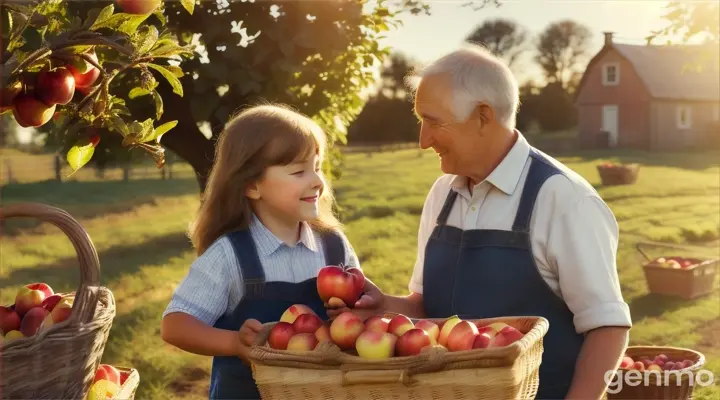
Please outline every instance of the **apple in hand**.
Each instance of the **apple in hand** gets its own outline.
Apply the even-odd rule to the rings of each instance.
[[[353,306],[361,296],[365,285],[365,277],[363,273],[359,268],[351,267],[346,269],[339,266],[329,265],[320,270],[317,277],[317,287],[318,293],[323,302],[328,303],[330,299],[334,297],[340,300],[349,307]]]
[[[395,335],[386,332],[370,331],[363,331],[358,337],[356,343],[356,351],[360,357],[368,359],[386,359],[391,357],[394,355],[398,339]]]
[[[8,307],[0,306],[0,332],[6,333],[15,330],[19,330],[21,322],[21,318],[16,311]]]
[[[423,348],[433,345],[431,338],[426,331],[418,328],[412,328],[404,333],[397,339],[396,350],[398,356],[410,356],[419,354]]]
[[[344,350],[354,349],[356,340],[365,329],[365,326],[361,318],[352,312],[347,311],[337,316],[332,322],[330,326],[330,336],[333,342],[339,347]]]
[[[278,322],[271,329],[268,336],[268,343],[270,347],[274,349],[283,350],[287,349],[288,343],[290,339],[295,333],[293,325],[287,322]]]
[[[414,324],[406,315],[398,314],[391,319],[388,326],[388,332],[393,334],[399,337],[409,330],[414,328]]]
[[[449,335],[451,331],[458,323],[462,321],[458,316],[452,316],[447,319],[443,324],[439,334],[437,342],[441,345],[447,347],[447,340]]]
[[[430,338],[433,345],[437,344],[437,342],[440,332],[440,328],[436,323],[429,320],[424,319],[419,321],[415,324],[415,328],[422,329],[427,333]]]
[[[293,328],[296,333],[314,333],[323,325],[323,321],[315,314],[303,314],[298,316],[292,324]]]
[[[318,344],[318,341],[314,333],[300,333],[292,336],[289,341],[287,345],[287,350],[292,351],[313,351]]]
[[[313,310],[309,307],[305,305],[301,304],[294,304],[287,309],[282,315],[279,322],[286,322],[292,324],[296,319],[299,315],[308,314],[315,314]]]
[[[365,322],[365,331],[384,332],[388,332],[389,325],[391,320],[387,318],[375,315],[377,316],[372,316],[368,318]]]
[[[508,325],[501,329],[493,338],[492,347],[501,347],[509,345],[523,338],[524,334],[517,329],[513,327]]]
[[[451,351],[459,351],[472,349],[475,339],[478,334],[478,329],[476,325],[469,321],[461,321],[455,325],[450,332],[447,339],[447,348]]]

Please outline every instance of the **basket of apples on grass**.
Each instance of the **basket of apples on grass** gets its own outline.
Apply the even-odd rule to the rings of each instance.
[[[694,387],[703,379],[697,372],[705,363],[704,355],[692,349],[657,346],[629,346],[614,377],[609,386],[607,396],[609,400],[618,399],[673,399],[682,400],[691,398]]]
[[[401,314],[375,315],[364,320],[352,311],[345,312],[330,321],[324,321],[307,306],[297,304],[288,308],[278,322],[266,323],[250,353],[254,378],[263,399],[352,398],[387,398],[420,399],[428,398],[523,399],[535,397],[539,381],[538,373],[543,350],[543,338],[549,327],[547,320],[541,317],[504,317],[481,319],[467,319],[455,316],[439,319],[414,319]],[[318,274],[318,291],[323,301],[334,306],[353,304],[362,294],[364,277],[359,269],[327,266]]]
[[[604,162],[596,166],[601,179],[602,184],[606,186],[615,185],[633,184],[637,181],[640,165],[635,163],[629,164],[620,164],[609,162]]]
[[[107,364],[100,364],[97,369],[89,391],[86,400],[134,400],[136,391],[139,384],[139,376],[138,371],[132,368],[118,367]]]
[[[77,221],[65,211],[48,205],[33,203],[21,203],[0,207],[0,222],[10,218],[29,217],[53,224],[68,236],[77,254],[80,270],[80,285],[74,293],[57,293],[45,282],[29,283],[19,288],[12,304],[0,306],[0,398],[25,399],[35,399],[84,398],[89,390],[102,356],[116,311],[114,298],[111,292],[99,284],[99,262],[97,253],[88,234]]]

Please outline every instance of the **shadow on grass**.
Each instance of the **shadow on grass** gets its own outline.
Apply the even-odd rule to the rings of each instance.
[[[693,305],[694,301],[671,296],[667,296],[650,293],[634,298],[629,304],[631,315],[633,323],[648,317],[657,317],[662,315],[667,312]]]
[[[619,149],[617,150],[581,150],[570,152],[559,153],[555,156],[562,157],[572,157],[580,160],[586,162],[609,160],[622,163],[637,163],[650,166],[662,166],[679,168],[693,170],[704,170],[708,168],[717,167],[720,163],[720,150],[709,150],[666,152],[656,152],[639,150]]]
[[[150,240],[140,245],[124,246],[116,246],[99,253],[100,269],[100,285],[110,287],[109,283],[125,275],[137,273],[142,265],[157,265],[166,263],[170,259],[192,249],[189,240],[183,232],[178,232]],[[73,256],[48,264],[29,268],[13,270],[3,281],[0,292],[11,285],[24,284],[41,281],[46,282],[57,292],[66,292],[76,290],[80,283],[80,274],[77,257]]]
[[[164,197],[172,197],[200,193],[196,179],[185,178],[169,180],[148,179],[125,181],[72,181],[64,182],[48,181],[6,185],[2,187],[1,200],[3,205],[22,202],[36,202],[58,207],[68,212],[74,217],[79,219],[92,218],[110,214],[126,212],[143,205],[154,204]],[[40,220],[23,218],[2,221],[3,234],[14,235],[18,233],[23,229],[32,229],[41,224]]]

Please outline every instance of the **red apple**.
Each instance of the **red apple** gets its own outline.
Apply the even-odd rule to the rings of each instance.
[[[315,314],[303,314],[298,316],[292,324],[293,328],[296,333],[314,333],[323,325],[323,321]]]
[[[688,368],[694,365],[694,362],[691,360],[686,359],[686,360],[683,361],[683,365],[682,368]]]
[[[360,357],[368,359],[386,359],[391,357],[394,355],[398,338],[394,335],[386,332],[370,331],[363,331],[358,337],[356,343],[356,351]]]
[[[39,127],[47,123],[52,117],[55,111],[56,105],[49,106],[29,94],[19,94],[14,100],[13,114],[17,123],[22,127]]]
[[[652,365],[652,361],[646,358],[640,360],[646,369],[651,365]]]
[[[632,358],[628,356],[624,356],[621,361],[619,368],[624,369],[631,369],[635,362]]]
[[[365,328],[364,324],[361,318],[352,312],[344,312],[336,317],[332,322],[330,326],[330,336],[333,342],[339,347],[344,350],[354,349],[357,339],[364,330]]]
[[[641,361],[636,361],[633,365],[633,369],[641,371],[644,371],[645,369],[645,364]]]
[[[35,86],[36,97],[49,106],[57,104],[65,105],[70,102],[74,94],[75,88],[75,82],[72,74],[68,68],[60,67],[53,70],[44,69],[38,74]]]
[[[452,316],[444,321],[439,334],[437,342],[441,345],[447,347],[447,342],[448,336],[453,328],[460,322],[463,320],[456,316]]]
[[[496,334],[493,338],[492,347],[501,347],[509,345],[520,339],[524,337],[523,333],[511,326],[506,326],[498,332]]]
[[[423,348],[432,345],[432,340],[426,331],[418,328],[412,328],[398,337],[396,345],[396,352],[398,356],[410,356],[419,354]]]
[[[377,316],[372,316],[368,318],[365,322],[365,331],[384,332],[388,332],[388,328],[391,320],[387,318],[375,315]]]
[[[314,334],[315,333],[300,333],[292,336],[289,341],[287,345],[287,351],[313,351],[318,344],[318,341]]]
[[[428,333],[428,337],[429,336],[433,345],[437,344],[437,341],[440,333],[440,329],[438,325],[434,322],[429,320],[424,319],[419,321],[415,324],[415,328],[421,329]]]
[[[296,304],[289,307],[282,315],[279,322],[287,322],[291,324],[295,321],[298,316],[304,314],[315,314],[313,310],[309,307],[305,305],[301,304]]]
[[[16,311],[8,307],[0,306],[0,331],[3,334],[15,330],[19,330],[21,322],[21,318]]]
[[[100,75],[100,71],[93,65],[84,60],[86,67],[86,71],[82,72],[71,64],[66,65],[72,74],[75,82],[75,88],[85,94],[89,93],[89,88],[93,85]],[[92,60],[98,63],[98,59],[95,51],[90,51],[92,52],[86,53]]]
[[[469,321],[462,321],[455,325],[448,336],[447,345],[448,350],[454,351],[471,350],[474,343],[476,335],[478,335],[478,329],[476,325]]]
[[[22,319],[20,328],[20,332],[26,337],[32,336],[36,334],[40,329],[45,319],[50,313],[42,307],[38,306],[31,309],[26,312]]]
[[[409,330],[414,328],[414,324],[406,315],[398,314],[391,319],[388,326],[388,332],[393,334],[399,337]]]
[[[112,382],[118,385],[121,385],[121,379],[120,372],[114,366],[106,364],[100,364],[97,370],[94,378],[93,383],[102,380],[107,380]]]
[[[491,336],[488,332],[484,332],[477,335],[476,334],[472,347],[473,349],[482,348],[486,348],[490,347],[493,338]]]
[[[365,283],[365,278],[363,273],[360,269],[353,267],[345,269],[338,266],[330,265],[321,269],[318,274],[317,281],[317,288],[320,298],[327,303],[333,297],[340,299],[343,303],[349,307],[353,306],[362,294]]]
[[[668,360],[668,356],[664,354],[660,354],[656,356],[656,360],[662,360],[663,362],[667,362]]]
[[[123,12],[130,14],[147,14],[152,12],[156,10],[160,4],[161,0],[117,0],[117,4]]]
[[[41,306],[45,298],[50,296],[53,294],[51,289],[46,284],[38,283],[34,283],[21,287],[17,292],[15,300],[15,310],[21,317],[32,308]]]
[[[671,361],[667,361],[663,366],[663,369],[666,370],[673,370],[675,366],[675,362]]]
[[[281,350],[286,350],[290,339],[295,333],[293,325],[287,322],[277,322],[271,329],[268,336],[268,343],[271,348]]]
[[[44,299],[41,305],[44,308],[48,311],[51,312],[53,309],[60,301],[63,297],[59,294],[54,294]]]

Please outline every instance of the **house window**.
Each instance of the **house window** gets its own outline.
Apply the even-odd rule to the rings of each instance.
[[[613,86],[618,85],[619,81],[619,63],[608,63],[603,66],[603,85],[608,86]]]
[[[692,124],[692,118],[691,107],[687,106],[681,106],[683,105],[677,107],[676,125],[678,129],[687,129],[691,128]]]

